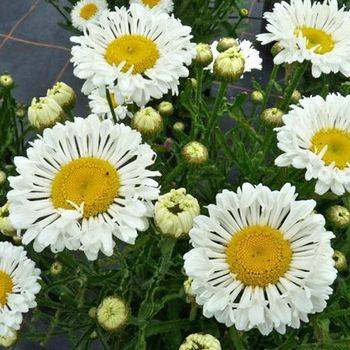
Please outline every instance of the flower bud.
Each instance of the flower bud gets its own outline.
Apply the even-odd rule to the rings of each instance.
[[[245,8],[242,8],[240,11],[240,16],[243,17],[248,17],[249,13],[249,10]]]
[[[266,109],[262,112],[261,117],[262,121],[267,125],[275,127],[282,126],[283,124],[283,120],[282,118],[284,114],[282,110],[279,109],[274,107],[275,108],[270,108]]]
[[[158,106],[158,110],[160,114],[164,117],[168,117],[172,115],[174,112],[174,108],[172,103],[171,102],[163,101]]]
[[[0,84],[2,87],[9,88],[13,86],[14,84],[14,82],[12,76],[9,74],[4,74],[0,75]]]
[[[276,42],[272,47],[271,49],[271,53],[274,58],[279,52],[281,52],[283,50],[283,46],[279,43],[281,42]]]
[[[209,334],[205,334],[195,333],[186,337],[185,342],[180,346],[179,350],[192,350],[196,349],[215,350],[222,350],[220,342],[216,338]]]
[[[176,132],[180,131],[184,131],[185,127],[184,123],[179,121],[175,123],[174,122],[173,129]]]
[[[22,238],[23,240],[22,236],[17,235],[13,235],[15,236],[12,236],[12,240],[14,244],[20,246],[18,245],[22,245]]]
[[[129,309],[126,303],[121,299],[117,297],[113,296],[105,297],[97,309],[97,320],[101,327],[110,332],[114,332],[116,331],[125,325],[128,319],[129,315]]]
[[[31,105],[28,110],[28,119],[31,125],[40,131],[46,128],[52,127],[58,122],[62,121],[64,118],[64,111],[56,101],[50,97],[41,97],[39,98],[33,98]]]
[[[60,262],[56,261],[51,265],[50,270],[50,272],[52,276],[56,276],[60,274],[61,273],[63,269],[63,265]]]
[[[334,262],[335,260],[335,265],[336,269],[340,272],[347,270],[347,260],[345,256],[342,252],[335,250],[333,256]]]
[[[302,96],[300,92],[298,90],[294,90],[291,97],[291,102],[295,104],[297,104],[301,98]]]
[[[0,217],[0,232],[4,235],[10,237],[14,236],[16,234],[16,230],[13,226],[8,216],[4,217]]]
[[[138,112],[136,112],[132,120],[132,127],[138,131],[145,136],[151,136],[155,135],[160,132],[163,128],[163,119],[159,112],[151,107],[141,108]]]
[[[97,308],[95,307],[91,307],[88,312],[88,314],[91,319],[95,319],[97,315]]]
[[[341,83],[340,87],[340,91],[342,94],[346,96],[350,94],[350,81],[346,81],[342,83]]]
[[[207,161],[208,159],[208,151],[207,147],[200,143],[196,141],[192,141],[187,144],[183,147],[182,153],[186,160],[189,164],[201,164]]]
[[[208,66],[213,60],[213,56],[210,45],[208,44],[203,43],[199,43],[196,47],[196,55],[195,62],[200,65],[204,67]]]
[[[19,105],[18,105],[15,113],[17,118],[21,119],[24,118],[26,112],[26,108],[25,105],[21,104]]]
[[[332,205],[326,212],[326,217],[329,223],[336,228],[343,229],[347,228],[349,226],[350,222],[350,213],[348,209],[342,206],[338,205]]]
[[[226,38],[221,38],[218,42],[216,47],[217,51],[221,53],[227,50],[233,48],[237,48],[235,49],[239,50],[239,45],[236,39],[231,37],[224,37]]]
[[[76,100],[76,95],[74,91],[71,87],[66,84],[62,82],[57,82],[52,88],[47,91],[47,96],[52,98],[60,105],[62,109],[68,110],[73,108],[75,104]]]
[[[262,103],[264,98],[263,94],[259,91],[253,91],[251,94],[251,99],[254,104],[258,104]]]
[[[16,342],[18,338],[17,336],[17,332],[16,330],[12,330],[12,334],[11,334],[8,336],[0,336],[0,346],[2,346],[6,348],[8,348],[14,345]]]
[[[214,63],[214,72],[218,79],[224,81],[229,82],[233,82],[240,78],[244,72],[245,62],[244,58],[241,52],[240,52],[235,48],[231,48],[220,54],[217,58]]]
[[[196,79],[194,78],[190,78],[191,84],[194,89],[196,89],[198,85],[198,83]]]
[[[186,296],[186,300],[188,303],[192,303],[195,302],[195,294],[193,293],[192,286],[193,279],[190,277],[188,277],[183,284],[184,291]]]
[[[200,214],[200,208],[197,200],[189,194],[186,194],[184,187],[176,190],[174,189],[167,193],[159,197],[155,205],[154,220],[156,225],[163,234],[172,236],[174,238],[181,238],[187,235],[193,225],[193,219]]]
[[[166,151],[169,152],[172,150],[174,144],[174,140],[171,138],[167,138],[164,143],[163,146]]]
[[[6,181],[7,177],[5,172],[0,170],[0,186],[4,184]]]

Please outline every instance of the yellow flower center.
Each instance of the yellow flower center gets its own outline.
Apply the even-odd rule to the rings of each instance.
[[[11,277],[7,273],[0,270],[0,306],[2,306],[6,305],[7,301],[7,295],[12,292],[13,288],[13,283]]]
[[[152,8],[160,3],[160,0],[142,0],[143,4],[149,6],[151,8]]]
[[[118,193],[120,186],[119,176],[115,168],[108,162],[101,159],[90,157],[84,157],[72,161],[62,167],[56,176],[52,184],[51,197],[55,208],[73,209],[74,207],[71,203],[78,205],[84,202],[84,217],[87,218],[107,211],[108,208],[113,202]]]
[[[268,285],[277,283],[279,279],[288,271],[292,256],[292,252],[289,241],[285,240],[283,235],[279,230],[266,226],[257,225],[247,227],[234,234],[226,249],[227,261],[230,267],[231,272],[234,274],[236,278],[246,285],[263,287]]]
[[[92,18],[96,13],[98,9],[96,5],[92,3],[89,3],[87,4],[81,8],[80,15],[83,19],[88,20]]]
[[[127,72],[133,66],[132,74],[138,74],[143,73],[148,69],[154,67],[160,56],[157,46],[151,39],[141,35],[131,35],[124,35],[112,41],[107,47],[105,54],[106,61],[111,65],[115,65],[117,66],[123,62],[125,62],[122,71]]]
[[[331,35],[320,29],[309,27],[304,26],[296,29],[295,33],[297,37],[301,33],[306,40],[306,45],[309,50],[315,48],[314,52],[321,55],[333,50],[335,43]]]
[[[327,129],[322,129],[315,134],[311,139],[312,145],[311,150],[316,153],[318,153],[327,145],[327,150],[322,158],[324,162],[328,165],[334,162],[336,167],[340,169],[344,169],[350,162],[350,132],[343,130],[335,128],[331,128]]]

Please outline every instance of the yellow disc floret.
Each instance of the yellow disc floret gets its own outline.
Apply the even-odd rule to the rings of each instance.
[[[106,211],[113,202],[118,193],[120,186],[119,176],[115,168],[107,161],[98,158],[88,157],[84,157],[72,161],[62,167],[56,176],[53,182],[51,196],[55,208],[73,209],[72,203],[78,206],[84,202],[84,217],[88,217],[95,216]]]
[[[93,3],[89,3],[87,4],[81,8],[80,13],[80,17],[86,20],[88,20],[92,18],[96,13],[98,10],[97,6]]]
[[[5,272],[0,270],[0,306],[2,306],[6,305],[7,301],[7,298],[8,294],[12,292],[13,288],[13,282],[10,276]]]
[[[320,29],[309,27],[304,26],[298,28],[295,32],[296,36],[302,35],[306,39],[306,43],[307,49],[315,49],[314,52],[318,54],[322,55],[331,51],[334,49],[335,42],[331,35]]]
[[[151,39],[141,35],[133,35],[124,35],[112,41],[107,47],[105,54],[106,61],[111,65],[118,65],[124,62],[123,72],[127,72],[133,66],[132,74],[139,74],[143,73],[148,69],[154,67],[160,56],[157,46]]]
[[[160,0],[142,0],[143,4],[149,6],[147,7],[153,8],[153,7],[158,5],[160,2]]]
[[[247,227],[235,233],[232,237],[226,249],[227,261],[230,267],[231,272],[235,275],[235,278],[247,285],[264,287],[270,284],[274,284],[278,282],[279,278],[285,274],[289,268],[292,256],[292,252],[289,241],[285,240],[283,235],[279,230],[266,226],[257,225]]]
[[[322,158],[326,165],[332,164],[334,162],[335,166],[340,169],[347,167],[350,162],[350,132],[341,129],[333,128],[323,129],[319,131],[312,137],[311,142],[312,143],[311,150],[316,153],[321,152],[324,147],[327,146],[327,150]]]

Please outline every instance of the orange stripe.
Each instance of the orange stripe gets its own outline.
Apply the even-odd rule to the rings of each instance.
[[[55,80],[55,82],[58,82],[62,77],[70,62],[70,59],[68,59],[68,60],[60,71]]]
[[[9,39],[7,40],[11,40],[19,42],[36,46],[44,47],[49,48],[58,49],[70,52],[70,49],[66,47],[47,43],[23,39],[16,37],[8,35],[10,34],[4,35],[5,34],[0,34],[0,37],[3,37]]]

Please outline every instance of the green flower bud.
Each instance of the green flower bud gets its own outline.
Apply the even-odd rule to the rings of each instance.
[[[274,107],[275,108],[270,108],[266,109],[262,112],[261,117],[262,121],[267,125],[274,127],[282,126],[283,124],[283,120],[282,118],[284,114],[282,110],[279,109]]]
[[[338,205],[334,205],[329,208],[328,209],[326,213],[326,217],[329,223],[336,228],[343,229],[347,228],[349,226],[350,222],[350,213],[348,209],[342,206]]]
[[[164,117],[168,117],[172,115],[174,112],[174,107],[172,103],[171,102],[163,101],[158,106],[158,110],[160,114]]]
[[[254,104],[258,104],[262,103],[264,98],[263,94],[259,91],[253,91],[251,94],[251,99]]]
[[[12,76],[9,74],[4,74],[0,75],[0,85],[3,87],[7,88],[11,88],[14,84],[14,82]]]
[[[347,270],[347,260],[345,256],[342,252],[338,251],[335,250],[333,256],[334,262],[335,260],[335,265],[336,269],[340,272]]]
[[[132,120],[132,127],[138,131],[145,136],[151,136],[155,135],[160,132],[163,128],[163,119],[159,112],[151,107],[141,108],[138,112],[136,112]]]
[[[239,45],[236,39],[231,37],[224,37],[226,38],[221,38],[218,42],[216,47],[217,51],[221,53],[226,51],[227,50],[233,48],[237,48],[235,49],[239,50]]]
[[[196,63],[204,67],[208,66],[212,61],[213,59],[213,55],[209,44],[202,43],[198,43],[196,47],[196,52],[197,52],[195,60]]]
[[[194,165],[197,164],[202,164],[208,160],[208,151],[207,147],[200,143],[196,141],[192,141],[187,144],[183,147],[182,153],[187,162]]]
[[[218,79],[222,81],[230,82],[234,82],[241,77],[244,72],[245,62],[244,58],[241,52],[240,52],[235,48],[230,48],[218,56],[214,63],[214,72]]]

